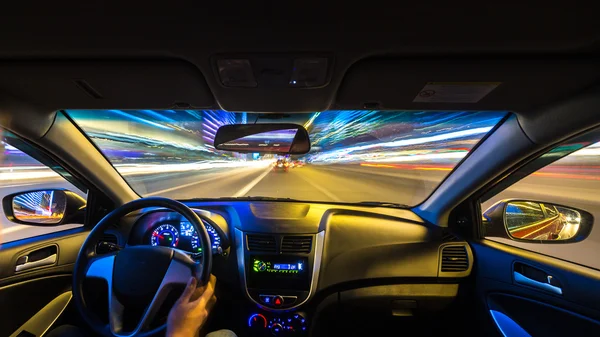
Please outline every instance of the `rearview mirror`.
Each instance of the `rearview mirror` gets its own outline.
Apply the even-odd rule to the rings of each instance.
[[[593,221],[593,216],[588,212],[570,207],[546,202],[525,200],[503,200],[491,206],[484,212],[483,219],[485,235],[508,238],[519,241],[546,243],[550,242],[559,243],[577,242],[586,238],[590,234]]]
[[[3,207],[5,214],[9,220],[17,223],[35,225],[56,225],[64,223],[67,221],[75,221],[74,216],[82,214],[81,210],[85,207],[86,202],[82,197],[68,190],[49,189],[24,192],[6,196],[3,200]]]
[[[308,133],[302,125],[292,124],[264,123],[266,124],[234,124],[221,126],[217,131],[214,141],[214,147],[219,150],[246,153],[262,153],[285,154],[304,154],[310,152],[310,142]]]

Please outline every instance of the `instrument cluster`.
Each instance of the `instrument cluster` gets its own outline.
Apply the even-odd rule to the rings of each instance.
[[[164,246],[176,248],[195,254],[202,254],[202,246],[197,232],[191,223],[185,219],[180,221],[171,221],[158,224],[152,231],[148,240],[148,243],[153,246]],[[203,223],[209,235],[211,243],[211,247],[213,254],[222,254],[222,241],[221,237],[215,228],[204,221]]]

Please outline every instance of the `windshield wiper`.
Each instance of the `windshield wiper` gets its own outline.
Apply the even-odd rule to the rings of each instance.
[[[371,201],[362,201],[357,204],[371,206],[390,207],[407,209],[408,208],[412,208],[409,206],[404,204],[387,202]]]

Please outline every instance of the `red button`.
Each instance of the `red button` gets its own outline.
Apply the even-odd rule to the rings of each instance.
[[[281,296],[277,296],[275,297],[273,302],[274,306],[281,306],[283,303],[283,298]]]

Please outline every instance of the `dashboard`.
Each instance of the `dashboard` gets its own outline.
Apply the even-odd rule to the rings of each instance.
[[[191,223],[178,213],[162,209],[154,209],[146,212],[137,220],[129,237],[129,244],[138,245],[165,246],[175,248],[200,256],[203,248],[197,232]],[[196,213],[205,215],[202,222],[208,233],[210,240],[212,253],[216,256],[227,255],[229,248],[229,239],[227,234],[228,228],[227,223],[219,219],[215,219],[222,224],[215,223],[210,217],[206,217],[207,212],[200,210],[195,210]]]
[[[228,288],[229,303],[227,324],[238,323],[237,327],[230,327],[240,335],[257,336],[303,336],[316,326],[324,302],[336,308],[343,304],[373,307],[391,312],[413,313],[447,307],[458,294],[459,281],[470,275],[473,259],[472,253],[467,243],[447,234],[443,228],[426,224],[410,210],[374,207],[300,203],[294,202],[221,202],[185,202],[197,213],[203,215],[202,219],[210,238],[213,255],[213,272],[221,287]],[[202,254],[198,234],[188,220],[177,213],[163,209],[150,209],[133,220],[128,244],[174,247],[195,254]],[[464,270],[443,269],[446,249],[454,260],[458,254],[465,258]],[[447,260],[454,264],[463,261]]]
[[[190,222],[186,220],[182,220],[178,222],[172,222],[174,221],[159,223],[154,226],[152,231],[149,236],[148,244],[154,246],[166,246],[180,249],[191,253],[198,254],[202,254],[202,247],[196,230]],[[221,236],[213,226],[203,221],[203,223],[209,235],[211,242],[211,248],[214,254],[220,254],[222,250]]]

